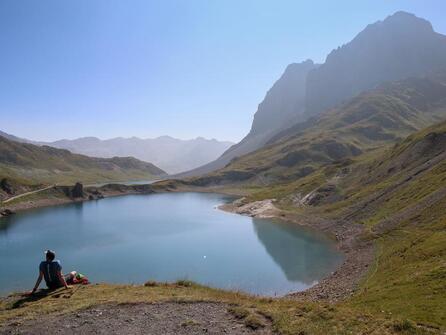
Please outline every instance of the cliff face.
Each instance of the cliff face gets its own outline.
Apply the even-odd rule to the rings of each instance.
[[[259,104],[257,112],[255,113],[253,122],[249,136],[274,132],[289,127],[290,123],[295,123],[299,121],[303,114],[305,106],[306,88],[306,81],[308,73],[318,66],[310,60],[298,64],[294,63],[289,65],[283,74],[267,93],[263,101]]]
[[[258,109],[254,116],[253,124],[249,133],[242,141],[237,144],[232,146],[226,151],[216,160],[197,169],[179,175],[180,177],[195,176],[207,173],[223,167],[227,164],[234,158],[244,155],[260,148],[266,143],[275,135],[286,129],[291,125],[303,120],[304,116],[306,89],[306,81],[308,73],[318,67],[310,60],[300,63],[294,63],[289,65],[281,76],[267,93],[263,101],[259,104]]]
[[[430,73],[446,67],[446,36],[436,33],[429,22],[406,12],[398,12],[384,20],[375,23],[368,26],[349,43],[332,51],[327,57],[326,62],[308,75],[307,85],[306,112],[307,116],[314,116],[352,97],[365,90],[370,89],[381,83]]]

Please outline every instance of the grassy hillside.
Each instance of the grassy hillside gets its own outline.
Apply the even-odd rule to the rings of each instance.
[[[428,78],[414,78],[383,85],[376,89],[362,94],[319,117],[289,129],[276,136],[265,147],[250,154],[235,159],[224,168],[204,178],[198,178],[193,181],[199,184],[204,184],[246,181],[258,185],[272,185],[298,179],[310,174],[322,166],[338,161],[351,158],[400,140],[414,132],[446,118],[446,73]]]
[[[361,155],[350,161],[326,166],[305,177],[293,182],[272,187],[258,188],[247,201],[275,198],[277,206],[289,213],[302,213],[306,215],[325,217],[344,224],[362,224],[364,228],[362,239],[372,240],[377,247],[376,260],[354,297],[345,303],[349,306],[373,313],[385,313],[412,320],[420,324],[446,329],[446,233],[446,122],[442,122],[412,135],[390,148]]]
[[[15,180],[23,184],[38,184],[71,183],[78,181],[89,183],[107,181],[117,181],[137,179],[154,179],[166,173],[152,164],[140,161],[131,157],[116,157],[108,159],[98,158],[93,158],[77,154],[73,154],[68,151],[45,146],[40,146],[12,141],[0,136],[0,179],[5,178]]]

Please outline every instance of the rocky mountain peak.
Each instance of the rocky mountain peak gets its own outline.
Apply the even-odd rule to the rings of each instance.
[[[370,89],[381,83],[425,74],[446,67],[446,36],[436,33],[429,22],[406,12],[398,12],[383,20],[369,25],[350,42],[332,51],[327,57],[325,63],[308,75],[307,87],[306,112],[307,116],[316,115],[352,97],[365,90]]]

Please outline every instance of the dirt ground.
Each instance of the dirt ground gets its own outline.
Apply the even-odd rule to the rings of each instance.
[[[42,317],[37,320],[30,320],[18,323],[13,322],[0,329],[0,335],[13,334],[31,334],[35,335],[46,334],[147,334],[257,334],[272,334],[268,320],[262,318],[263,326],[253,329],[242,320],[237,318],[229,312],[230,306],[220,303],[201,302],[193,303],[178,303],[170,302],[166,303],[145,304],[147,303],[96,306],[92,308],[83,310],[67,315]]]

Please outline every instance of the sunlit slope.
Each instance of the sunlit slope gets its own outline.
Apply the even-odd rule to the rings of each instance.
[[[446,115],[446,73],[432,77],[413,78],[383,85],[373,90],[361,94],[337,108],[307,122],[296,125],[273,138],[265,147],[247,155],[235,159],[224,168],[210,175],[193,180],[194,182],[205,185],[212,184],[248,181],[257,185],[270,185],[290,181],[307,176],[322,166],[338,161],[353,158],[369,151],[398,141],[412,133],[444,119]]]
[[[131,157],[116,157],[108,159],[100,158],[93,158],[72,153],[68,151],[45,146],[40,146],[12,141],[0,136],[0,179],[5,177],[30,183],[70,183],[78,181],[86,182],[111,181],[137,179],[151,179],[158,178],[166,173],[152,164],[140,161]]]
[[[384,154],[352,166],[351,172],[342,177],[337,186],[341,201],[326,204],[319,209],[348,221],[361,222],[369,229],[371,238],[377,239],[378,249],[376,262],[361,290],[352,303],[377,311],[384,310],[422,322],[445,326],[446,322],[446,238],[446,121],[435,126],[414,134]]]
[[[446,121],[411,135],[404,140],[386,150],[379,150],[358,157],[348,163],[329,165],[295,182],[263,188],[253,195],[251,199],[277,198],[276,205],[288,211],[324,216],[345,224],[362,223],[365,229],[363,239],[373,240],[377,246],[376,260],[363,282],[359,291],[348,304],[377,313],[383,312],[414,320],[419,323],[446,327],[446,321],[446,237]]]

